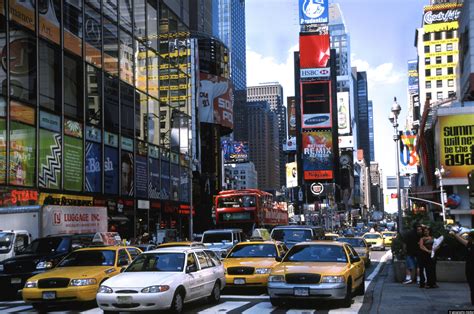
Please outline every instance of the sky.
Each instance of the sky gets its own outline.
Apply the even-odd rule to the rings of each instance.
[[[384,176],[396,174],[395,149],[392,137],[393,129],[388,119],[394,96],[396,96],[402,108],[400,116],[400,126],[404,128],[407,111],[407,61],[416,58],[415,29],[421,26],[423,10],[423,6],[429,4],[429,0],[329,0],[330,3],[339,3],[351,41],[351,67],[357,67],[358,71],[367,71],[368,79],[368,98],[373,101],[374,113],[375,160],[378,161]],[[298,19],[298,0],[246,0],[247,79],[247,86],[253,86],[265,82],[279,82],[284,87],[284,98],[294,95],[293,51],[298,51],[299,30]]]

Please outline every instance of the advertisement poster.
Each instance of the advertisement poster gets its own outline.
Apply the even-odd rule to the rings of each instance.
[[[77,55],[82,56],[82,27],[83,23],[82,12],[82,1],[78,0],[64,0],[64,16],[63,20],[64,36],[64,47]]]
[[[179,200],[179,166],[175,164],[171,164],[171,199],[177,201]]]
[[[329,131],[314,131],[312,132],[308,132],[302,133],[303,157],[303,163],[304,179],[307,180],[333,179],[333,156],[332,133]]]
[[[39,34],[44,37],[58,44],[60,43],[60,32],[61,0],[49,0],[47,1],[38,1],[39,19],[40,24],[39,27]]]
[[[10,125],[10,158],[9,181],[10,185],[29,186],[33,186],[35,183],[35,165],[36,143],[35,145],[36,133],[35,128],[12,121]]]
[[[349,92],[339,92],[337,93],[337,97],[338,103],[337,101],[338,115],[338,134],[340,135],[349,134],[351,131],[350,106],[349,108]]]
[[[200,122],[219,124],[225,127],[233,128],[233,89],[232,84],[228,79],[205,73],[200,73],[199,102]]]
[[[301,100],[302,122],[302,128],[331,128],[332,126],[331,111],[330,82],[326,81],[319,81],[317,82],[313,82],[301,83]]]
[[[161,194],[161,199],[169,199],[170,197],[170,163],[167,161],[162,160],[161,163],[161,191],[160,196]]]
[[[299,25],[310,24],[321,24],[329,22],[329,13],[328,0],[299,0]]]
[[[239,141],[223,140],[222,143],[222,147],[224,155],[224,163],[244,163],[249,161],[249,152],[248,143]]]
[[[83,187],[83,141],[80,139],[68,136],[65,136],[64,141],[64,189],[72,191],[82,191]]]
[[[147,162],[147,158],[142,156],[137,155],[135,163],[136,167],[135,177],[136,191],[136,195],[137,197],[148,198],[148,179]]]
[[[294,136],[296,136],[296,101],[294,97],[288,97],[287,104],[288,127],[288,135],[289,137]]]
[[[297,168],[297,164],[296,162],[286,163],[286,184],[287,188],[295,187],[298,186]]]
[[[133,153],[122,150],[121,157],[121,195],[134,196],[134,162]]]
[[[300,43],[300,69],[309,68],[327,68],[330,55],[330,39],[329,35],[300,35],[299,41]]]
[[[38,181],[38,186],[44,188],[57,189],[61,189],[61,178],[62,146],[61,134],[41,129],[40,132],[39,158]]]
[[[43,207],[42,215],[43,229],[48,231],[49,234],[77,234],[103,232],[107,232],[108,220],[106,207],[93,207],[71,206],[60,206],[48,205]]]
[[[408,131],[407,134],[402,134],[400,138],[400,159],[399,157],[400,165],[400,174],[403,175],[414,174],[418,173],[418,169],[419,159],[416,149],[416,135],[412,135]]]
[[[29,30],[35,31],[35,1],[13,0],[9,0],[9,7],[10,19],[25,27],[31,29]]]
[[[470,112],[470,114],[439,116],[440,134],[440,163],[443,165],[446,172],[446,177],[450,179],[453,178],[466,179],[469,171],[474,170],[474,114]]]
[[[86,164],[86,182],[85,186],[87,192],[101,192],[101,145],[96,143],[86,142],[86,154],[85,158]]]
[[[5,184],[6,182],[6,153],[7,149],[6,144],[7,146],[6,137],[6,123],[5,119],[0,119],[0,184]]]
[[[105,193],[110,194],[118,194],[119,180],[119,168],[118,153],[118,149],[109,146],[105,146],[104,151],[105,156],[104,165],[104,175]]]
[[[458,19],[461,13],[462,4],[458,4],[454,3],[450,4],[443,3],[438,5],[426,6],[424,7],[423,24],[423,29],[424,33],[434,32],[438,32],[451,30],[458,29],[459,25]]]
[[[414,94],[418,93],[419,84],[418,67],[418,61],[416,60],[412,60],[408,61],[408,90],[410,94]]]
[[[148,184],[149,190],[149,197],[153,199],[159,199],[160,197],[160,174],[159,159],[153,158],[149,158],[149,186]]]

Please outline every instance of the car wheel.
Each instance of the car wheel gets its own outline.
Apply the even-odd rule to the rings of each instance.
[[[211,292],[211,294],[208,298],[208,300],[211,304],[215,304],[219,303],[221,295],[220,284],[217,282],[216,282]]]
[[[32,307],[39,313],[47,313],[47,305],[43,304],[33,304]]]
[[[357,289],[356,294],[356,295],[361,296],[365,294],[365,273],[364,273],[362,282]]]
[[[182,313],[183,309],[183,295],[181,292],[177,291],[174,296],[171,304],[170,311],[170,312],[174,314],[178,314]]]
[[[284,300],[283,299],[275,298],[270,298],[270,302],[272,306],[274,306],[278,307],[283,305],[284,304]]]
[[[343,300],[343,306],[347,308],[348,308],[351,306],[352,300],[352,284],[350,280],[349,279],[347,286],[345,298]]]

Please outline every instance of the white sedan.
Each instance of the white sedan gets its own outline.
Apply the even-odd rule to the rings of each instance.
[[[100,308],[106,313],[117,311],[136,311],[170,309],[173,313],[181,313],[183,309],[183,304],[206,297],[212,303],[219,303],[221,291],[225,285],[224,267],[216,257],[206,253],[205,249],[182,247],[174,247],[172,248],[164,248],[142,253],[120,274],[107,280],[100,285],[97,295],[97,302]]]

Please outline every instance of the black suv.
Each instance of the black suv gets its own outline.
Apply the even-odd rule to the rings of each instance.
[[[48,270],[56,266],[62,258],[75,249],[90,245],[92,241],[94,234],[79,234],[75,235],[54,235],[36,239],[31,242],[25,249],[14,257],[0,262],[0,290],[4,298],[11,298],[16,296],[18,291],[22,289],[27,279],[37,274]]]

